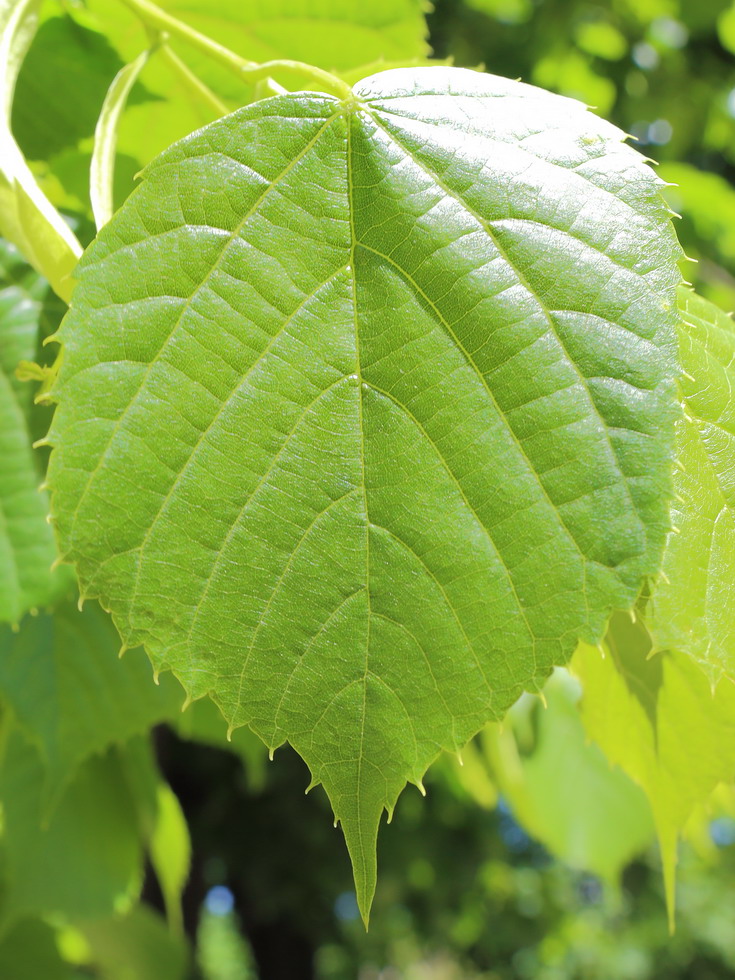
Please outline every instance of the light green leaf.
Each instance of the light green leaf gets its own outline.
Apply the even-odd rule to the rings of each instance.
[[[735,53],[735,1],[729,8],[722,13],[718,19],[718,32],[721,43],[728,50]]]
[[[151,668],[141,650],[129,651],[122,660],[117,657],[121,642],[110,620],[95,603],[87,606],[81,614],[70,601],[59,606],[53,614],[26,618],[17,633],[8,627],[0,628],[0,698],[11,708],[18,723],[38,747],[47,772],[44,790],[45,805],[51,807],[79,765],[91,754],[100,753],[114,743],[121,744],[135,734],[146,732],[154,723],[177,716],[184,696],[173,677],[163,677],[159,688],[151,682]]]
[[[354,101],[303,93],[267,99],[215,123],[164,153],[86,255],[74,307],[59,332],[64,347],[50,473],[62,550],[77,566],[84,591],[103,598],[128,644],[145,643],[157,669],[172,668],[194,698],[210,692],[232,726],[247,724],[272,747],[290,740],[325,787],[347,836],[363,912],[374,891],[376,825],[409,779],[417,782],[442,747],[454,749],[572,654],[577,638],[600,639],[611,608],[631,606],[645,576],[656,572],[668,523],[678,251],[654,174],[613,128],[572,102],[514,82],[457,68],[386,71],[356,86]]]
[[[188,877],[191,858],[191,844],[186,820],[176,795],[166,783],[160,782],[157,792],[157,811],[154,829],[148,844],[151,862],[156,874],[163,898],[169,923],[176,934],[183,934],[183,926],[181,904],[182,893]]]
[[[613,769],[598,746],[588,743],[577,707],[579,686],[560,669],[544,688],[545,706],[538,700],[529,696],[512,708],[502,728],[491,726],[481,736],[484,749],[491,762],[491,770],[501,793],[507,800],[520,824],[556,856],[574,867],[595,873],[616,884],[624,867],[650,843],[654,832],[649,805],[643,793],[620,769]],[[533,731],[532,745],[527,745],[524,733],[530,726]]]
[[[49,604],[68,588],[70,580],[67,570],[50,571],[56,555],[53,532],[46,519],[49,507],[47,493],[38,491],[42,478],[31,448],[30,420],[32,385],[17,381],[15,370],[21,360],[35,359],[47,284],[21,260],[14,247],[0,240],[0,622],[17,623],[28,609]]]
[[[714,690],[703,672],[689,656],[674,651],[651,656],[651,641],[640,619],[635,625],[624,613],[615,616],[602,651],[583,645],[573,659],[573,669],[583,684],[582,717],[588,734],[603,750],[612,764],[618,765],[645,791],[651,805],[661,848],[670,916],[673,920],[677,838],[697,805],[707,800],[718,783],[732,781],[735,771],[735,685],[725,677]]]
[[[685,414],[677,423],[675,487],[677,496],[672,505],[672,522],[678,532],[669,534],[660,576],[644,613],[657,649],[673,649],[691,656],[715,682],[724,673],[735,679],[735,471],[731,465],[735,448],[735,406],[732,395],[735,379],[735,322],[717,307],[688,290],[680,290],[680,356],[683,373],[680,383]]]
[[[183,940],[171,934],[161,917],[142,904],[123,917],[111,917],[88,922],[82,925],[82,931],[91,949],[93,963],[101,980],[183,980],[190,975],[188,970],[190,955],[187,945]]]
[[[39,188],[11,132],[10,123],[12,103],[17,75],[36,28],[40,0],[0,0],[0,80],[2,91],[2,104],[0,108],[0,234],[17,245],[33,267],[47,278],[56,292],[68,302],[72,287],[71,275],[81,252],[81,247],[72,231]]]
[[[115,157],[119,123],[131,90],[150,55],[150,51],[144,51],[132,62],[121,69],[115,77],[105,98],[95,130],[95,139],[90,170],[90,196],[92,209],[97,229],[101,228],[111,218],[114,211],[113,193],[114,181]]]
[[[0,916],[5,922],[27,914],[60,915],[70,919],[84,919],[127,909],[140,891],[143,869],[136,810],[121,764],[115,753],[89,759],[78,771],[48,822],[43,819],[42,793],[46,771],[39,753],[16,730],[10,733],[0,773],[0,800],[3,810],[3,832],[0,841],[0,861],[4,879],[0,897]]]

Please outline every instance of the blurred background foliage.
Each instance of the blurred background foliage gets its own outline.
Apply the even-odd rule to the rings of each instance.
[[[313,980],[726,980],[735,976],[735,804],[732,789],[721,785],[689,821],[680,855],[676,933],[669,933],[652,817],[645,795],[586,738],[577,708],[579,682],[559,670],[541,698],[524,696],[503,726],[491,726],[463,752],[463,762],[445,757],[429,772],[426,800],[409,788],[381,836],[379,884],[369,934],[359,920],[347,855],[321,789],[304,796],[309,774],[293,752],[280,749],[272,765],[256,738],[240,730],[229,743],[216,709],[201,703],[180,715],[180,693],[169,686],[159,700],[140,707],[140,727],[110,732],[104,753],[81,764],[53,815],[45,806],[41,756],[44,719],[23,713],[26,674],[16,676],[8,653],[0,682],[2,700],[4,845],[0,851],[0,908],[17,907],[0,936],[0,977],[4,980]],[[727,0],[439,0],[427,16],[429,44],[436,57],[514,77],[584,100],[631,135],[643,153],[657,160],[687,253],[686,278],[727,310],[735,308],[735,2]],[[97,115],[112,76],[147,43],[122,6],[111,0],[59,3],[46,3],[41,26],[19,78],[13,122],[16,137],[48,195],[63,210],[85,244],[93,237],[87,173]],[[238,4],[171,3],[165,5],[187,15],[249,57],[296,56],[359,76],[358,64],[380,59],[416,62],[427,57],[420,0],[362,5],[358,34],[332,36],[327,20],[280,35],[271,22],[277,3],[251,5],[261,19],[229,38],[227,17],[246,18]],[[216,101],[226,108],[264,95],[202,66],[206,86],[197,88],[173,56],[151,60],[135,88],[121,129],[116,177],[119,202],[129,193],[139,168],[168,143],[217,115]],[[35,303],[46,334],[59,319],[59,306],[15,256],[2,272],[7,302]],[[78,839],[73,856],[52,845],[63,821]],[[19,634],[0,637],[7,649],[43,627],[27,619]],[[66,651],[58,645],[48,652],[61,676]],[[149,742],[135,733],[166,717]],[[76,816],[75,800],[84,798],[85,825]],[[28,426],[40,432],[46,420],[33,417]],[[79,863],[90,868],[89,881],[79,879]]]
[[[483,64],[488,71],[524,80],[583,101],[631,135],[642,152],[660,163],[661,178],[676,185],[667,192],[669,203],[683,217],[677,228],[688,256],[699,261],[696,266],[689,262],[685,272],[698,290],[729,311],[735,309],[735,190],[735,5],[729,0],[607,0],[603,2],[565,0],[438,0],[429,19],[432,46],[438,58],[451,55],[457,65]]]

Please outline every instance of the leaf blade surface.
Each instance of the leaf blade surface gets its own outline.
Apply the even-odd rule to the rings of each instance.
[[[376,824],[409,778],[417,783],[440,748],[455,748],[572,654],[578,636],[599,640],[611,608],[632,605],[644,576],[655,573],[668,524],[667,501],[674,410],[673,323],[676,248],[655,178],[617,132],[575,103],[506,80],[453,69],[384,72],[357,85],[352,102],[305,94],[269,99],[239,111],[174,146],[148,169],[146,180],[85,256],[74,308],[59,333],[65,348],[50,474],[63,551],[77,564],[84,590],[103,596],[128,644],[144,642],[158,669],[172,668],[194,697],[211,693],[231,725],[249,724],[271,747],[290,740],[328,791],[352,855],[361,907],[366,912],[374,889]]]

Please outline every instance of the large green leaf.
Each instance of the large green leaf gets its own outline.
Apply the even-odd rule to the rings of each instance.
[[[89,759],[79,770],[49,820],[45,820],[42,797],[46,769],[37,750],[15,730],[8,739],[0,773],[0,799],[3,810],[3,826],[0,841],[0,865],[3,869],[0,893],[0,919],[6,921],[29,914],[60,915],[73,919],[96,917],[129,908],[142,884],[143,860],[136,808],[120,758],[114,753]]]
[[[646,618],[657,649],[670,648],[690,655],[716,681],[724,672],[735,679],[735,473],[732,462],[735,451],[735,404],[731,395],[735,381],[735,321],[712,304],[688,290],[681,289],[680,358],[684,374],[680,381],[685,415],[677,424],[675,487],[677,496],[672,506],[672,520],[677,532],[669,535],[662,571],[646,610]]]
[[[26,618],[17,633],[0,627],[0,697],[9,707],[29,738],[38,746],[46,768],[45,799],[51,805],[81,762],[88,756],[143,732],[159,721],[177,716],[184,696],[173,677],[163,677],[159,688],[151,683],[151,667],[140,650],[128,652],[122,660],[118,657],[120,642],[114,626],[96,604],[86,606],[82,614],[68,601],[57,608],[53,614]]]
[[[662,852],[670,916],[673,916],[677,838],[697,806],[708,799],[719,782],[731,782],[735,773],[735,685],[725,677],[714,690],[695,662],[684,654],[668,652],[651,656],[651,641],[641,619],[634,624],[622,613],[614,618],[602,651],[582,646],[572,664],[583,684],[582,715],[586,731],[615,765],[619,765],[648,794]]]
[[[42,480],[31,446],[31,407],[32,385],[17,381],[15,370],[21,360],[35,359],[47,284],[23,262],[14,247],[0,239],[0,622],[16,623],[28,609],[48,604],[67,587],[69,580],[66,570],[50,570],[57,554],[52,531],[46,520],[49,506],[47,494],[38,490]]]
[[[73,309],[59,331],[64,350],[49,474],[63,553],[77,565],[84,592],[102,597],[128,644],[145,643],[157,669],[172,668],[194,697],[211,693],[232,726],[248,724],[273,748],[288,738],[327,790],[348,839],[363,911],[373,894],[377,823],[409,778],[417,782],[441,747],[455,748],[571,655],[578,637],[599,640],[611,608],[631,606],[645,576],[656,572],[668,523],[678,251],[655,176],[615,129],[573,102],[500,78],[454,68],[385,72],[358,85],[351,101],[303,93],[267,99],[217,122],[167,151],[85,256]]]

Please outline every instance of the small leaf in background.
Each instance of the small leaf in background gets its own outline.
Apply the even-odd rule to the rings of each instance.
[[[0,841],[1,890],[0,895],[0,918],[4,923],[29,914],[52,914],[61,909],[66,917],[78,920],[127,910],[139,894],[143,873],[143,856],[135,805],[119,758],[115,751],[89,759],[81,766],[49,819],[45,820],[42,800],[46,774],[40,753],[17,731],[10,731],[0,772],[0,799],[3,809],[3,832]]]
[[[0,89],[2,101],[0,108],[0,234],[20,248],[26,258],[37,271],[45,276],[59,296],[68,301],[72,287],[71,276],[82,250],[72,231],[42,192],[28,166],[12,134],[10,119],[17,76],[37,26],[40,0],[0,0]]]
[[[18,724],[39,749],[46,771],[44,786],[45,805],[51,807],[84,759],[148,730],[152,725],[179,715],[183,698],[180,686],[172,676],[162,676],[160,686],[153,685],[150,665],[142,650],[131,650],[119,659],[120,639],[109,617],[95,604],[88,604],[80,614],[74,602],[64,602],[52,613],[25,618],[18,632],[0,626],[0,699],[11,709]]]
[[[93,214],[98,231],[111,218],[114,211],[114,177],[119,123],[131,90],[151,53],[146,50],[117,73],[105,97],[95,129],[95,137],[90,169],[90,197]]]
[[[190,953],[185,940],[174,935],[168,930],[163,919],[147,906],[139,906],[124,916],[98,918],[82,924],[81,930],[90,948],[91,960],[101,980],[184,980],[189,977]]]
[[[612,764],[620,766],[646,793],[651,805],[661,848],[670,918],[673,923],[675,874],[678,838],[696,807],[708,799],[719,782],[732,782],[735,772],[735,684],[725,677],[713,690],[707,677],[689,656],[674,651],[651,655],[651,640],[640,618],[634,625],[626,614],[615,614],[602,651],[582,645],[575,656],[572,668],[583,684],[581,714],[588,736],[600,746]]]
[[[381,812],[392,808],[407,779],[417,783],[441,748],[455,749],[573,653],[577,638],[600,639],[611,608],[633,605],[645,576],[656,573],[666,532],[675,405],[676,243],[655,175],[614,129],[578,104],[505,79],[455,68],[387,71],[359,84],[349,103],[309,93],[270,98],[220,120],[165,152],[85,256],[73,309],[59,331],[65,358],[57,389],[50,476],[63,553],[76,563],[84,593],[101,596],[128,644],[145,643],[157,669],[173,669],[194,699],[211,693],[232,726],[249,725],[271,748],[289,740],[323,782],[347,837],[364,915],[375,884],[375,841]]]
[[[0,623],[16,624],[29,609],[47,605],[72,587],[70,569],[51,570],[57,555],[53,532],[47,521],[49,508],[48,495],[38,490],[43,478],[31,445],[33,419],[32,398],[35,385],[17,380],[16,370],[21,360],[32,361],[36,358],[41,332],[47,283],[22,260],[13,246],[0,239]]]
[[[682,288],[680,295],[680,356],[683,374],[680,383],[685,414],[677,424],[675,487],[677,495],[672,505],[672,522],[677,530],[668,537],[662,568],[644,614],[657,649],[671,649],[692,657],[715,683],[724,673],[735,680],[735,575],[735,471],[732,462],[735,445],[735,406],[732,395],[735,384],[735,321],[708,301]]]
[[[624,867],[648,846],[654,833],[650,807],[642,791],[619,769],[613,768],[599,747],[589,742],[580,719],[577,704],[580,696],[579,683],[559,668],[544,688],[545,706],[536,698],[526,696],[512,708],[502,726],[490,726],[479,738],[499,791],[506,799],[519,823],[554,855],[573,867],[595,873],[612,884],[618,884]],[[531,746],[525,744],[524,731],[530,727],[533,733]]]
[[[176,796],[166,783],[160,782],[157,791],[157,810],[155,827],[148,843],[149,854],[163,897],[169,924],[176,935],[183,935],[183,925],[181,905],[182,893],[188,877],[191,858],[191,845],[186,819]]]

